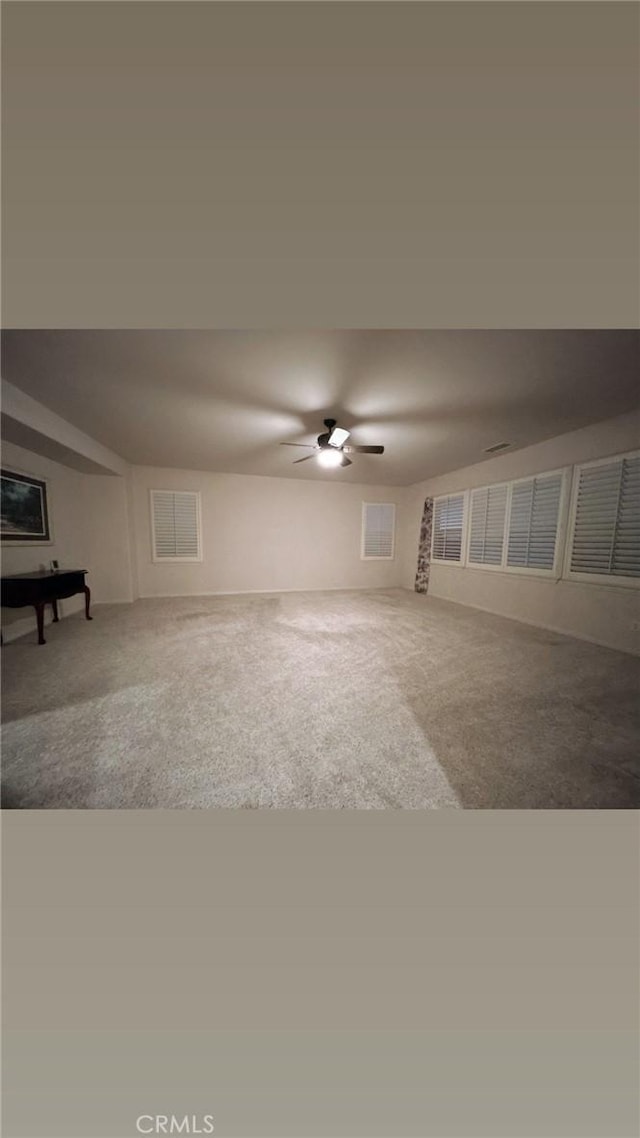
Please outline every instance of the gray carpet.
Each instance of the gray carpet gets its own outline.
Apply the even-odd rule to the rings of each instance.
[[[639,806],[640,659],[400,589],[369,591],[162,599],[95,608],[92,624],[77,614],[47,629],[47,646],[38,647],[32,634],[3,648],[3,806],[13,808],[321,807],[362,808],[621,808]]]

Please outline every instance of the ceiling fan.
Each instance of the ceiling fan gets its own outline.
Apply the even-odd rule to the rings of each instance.
[[[361,446],[347,445],[347,440],[350,436],[350,432],[337,426],[337,421],[333,419],[325,419],[324,424],[326,431],[318,436],[316,444],[283,443],[279,445],[303,447],[316,451],[317,455],[311,454],[294,461],[294,464],[316,457],[321,465],[328,467],[345,467],[352,464],[352,460],[346,456],[355,453],[380,454],[384,453],[384,446],[376,445],[367,445]]]

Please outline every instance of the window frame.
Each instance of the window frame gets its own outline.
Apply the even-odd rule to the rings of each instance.
[[[504,571],[510,574],[526,575],[556,580],[561,580],[567,533],[567,513],[572,467],[562,467],[552,470],[547,470],[512,480],[509,485],[506,526],[506,539],[503,551],[504,561]],[[553,566],[546,568],[539,568],[527,566],[511,566],[507,564],[508,548],[508,538],[510,526],[513,495],[513,487],[519,484],[560,474],[561,480]]]
[[[465,560],[468,529],[469,507],[469,490],[462,491],[458,490],[438,495],[433,497],[432,527],[430,553],[430,563],[438,565],[451,566],[461,568],[465,567]],[[436,514],[436,506],[439,501],[453,498],[461,496],[463,500],[462,529],[460,559],[442,558],[437,557],[434,552],[436,532],[435,522]]]
[[[575,464],[573,468],[573,472],[562,576],[565,580],[587,585],[596,585],[613,588],[640,589],[640,578],[627,577],[617,574],[584,573],[571,569],[577,512],[577,508],[581,471],[586,469],[640,457],[640,449],[637,449]]]
[[[506,549],[508,530],[508,522],[510,515],[511,493],[511,483],[507,481],[502,481],[471,488],[468,492],[468,515],[466,529],[466,539],[464,545],[464,566],[476,570],[486,570],[496,572],[505,572]],[[507,494],[503,532],[502,556],[500,565],[475,562],[470,560],[471,529],[471,522],[473,506],[473,494],[496,487],[506,487]]]
[[[179,489],[171,489],[152,486],[149,490],[149,499],[151,534],[151,559],[153,564],[201,563],[203,559],[202,526],[201,490]],[[158,556],[156,552],[156,540],[154,498],[155,494],[189,494],[195,497],[196,505],[198,556],[176,556],[168,557]]]
[[[395,560],[396,538],[396,503],[388,501],[386,502],[372,502],[363,500],[361,510],[361,528],[360,559],[368,561],[388,561]],[[368,506],[380,506],[391,507],[393,519],[392,524],[392,551],[390,555],[377,555],[365,554],[366,516],[366,510]]]
[[[466,528],[465,558],[464,567],[474,570],[506,573],[510,575],[530,576],[558,580],[563,576],[564,552],[567,534],[567,518],[572,467],[562,467],[551,470],[545,470],[514,479],[485,484],[469,489],[469,507]],[[557,475],[561,475],[561,483],[553,567],[547,568],[538,568],[531,566],[512,566],[507,564],[509,535],[513,495],[513,487],[519,484]],[[507,497],[503,536],[502,559],[500,566],[469,561],[471,531],[472,494],[495,486],[507,486]]]

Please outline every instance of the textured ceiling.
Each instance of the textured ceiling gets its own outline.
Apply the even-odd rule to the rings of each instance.
[[[638,401],[639,334],[634,331],[308,331],[132,331],[8,330],[3,333],[3,377],[132,463],[297,478],[404,485],[484,460],[484,449],[504,439],[519,448],[630,410]],[[384,444],[384,456],[356,456],[350,468],[327,472],[314,461],[292,465],[305,452],[279,446],[283,442],[313,442],[328,415],[351,431],[353,444]]]

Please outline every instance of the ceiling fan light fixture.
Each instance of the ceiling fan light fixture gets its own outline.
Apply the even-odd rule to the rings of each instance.
[[[383,445],[346,445],[346,441],[351,437],[351,432],[343,428],[338,428],[335,419],[324,419],[324,425],[326,430],[317,437],[316,444],[291,442],[284,442],[279,445],[299,447],[315,451],[315,455],[311,454],[295,460],[294,464],[302,463],[316,456],[320,465],[326,468],[348,467],[353,464],[349,454],[383,454],[385,449]]]
[[[317,456],[318,463],[322,466],[328,468],[336,468],[342,465],[343,456],[340,450],[332,449],[330,450],[327,449],[321,450]]]
[[[332,447],[342,447],[346,441],[350,436],[350,432],[342,428],[336,427],[331,432],[328,442]]]

